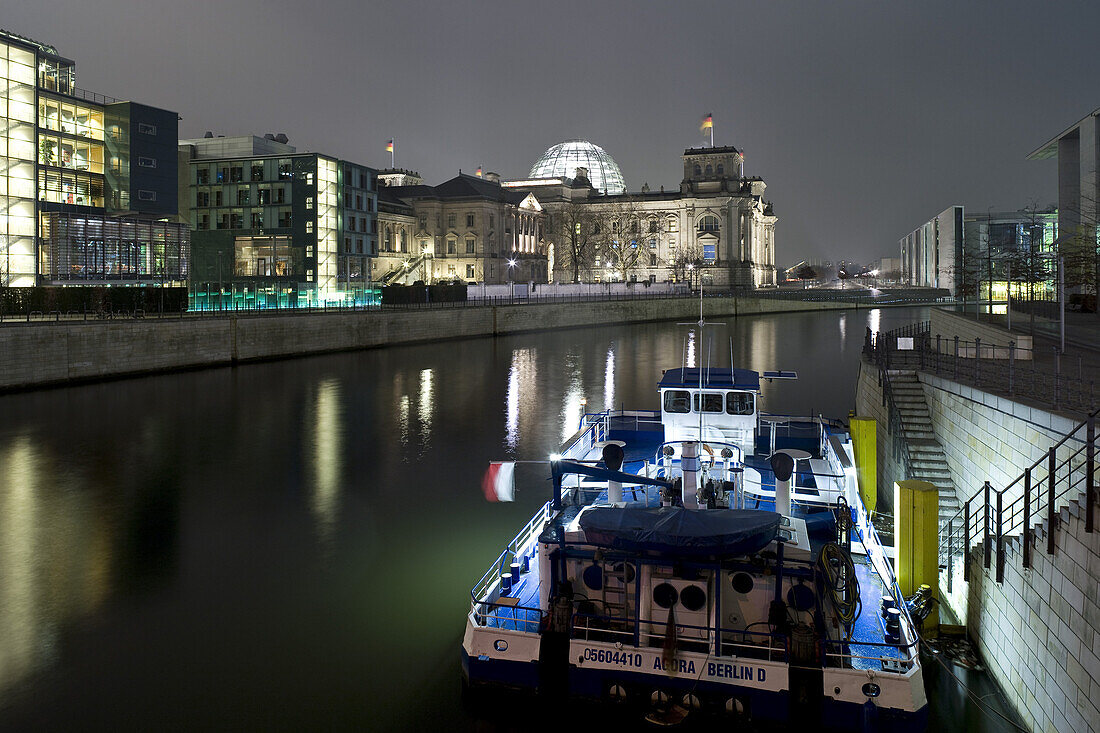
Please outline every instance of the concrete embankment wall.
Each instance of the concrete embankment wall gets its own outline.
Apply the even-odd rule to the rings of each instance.
[[[976,340],[981,342],[982,358],[1009,359],[1009,344],[1014,343],[1016,347],[1014,357],[1018,360],[1028,360],[1032,359],[1033,340],[1031,336],[1010,331],[996,324],[974,319],[944,308],[933,308],[930,317],[930,332],[934,347],[937,336],[940,336],[940,348],[942,353],[952,354],[954,350],[954,339],[957,335],[961,343],[959,355],[973,359]]]
[[[667,320],[697,320],[700,303],[687,298],[551,304],[529,304],[413,310],[197,317],[174,319],[7,324],[0,326],[0,389],[14,389],[305,355],[449,339],[512,334],[539,330]],[[853,303],[788,301],[751,298],[709,298],[704,301],[704,314],[711,318],[781,312],[853,309]]]
[[[1074,505],[1063,511],[1055,534],[1055,553],[1047,556],[1044,534],[1033,545],[1031,570],[1022,568],[1022,543],[1017,539],[1007,543],[1003,584],[995,582],[995,562],[985,571],[980,548],[972,550],[970,582],[964,586],[969,599],[968,634],[978,643],[989,669],[1022,720],[1031,730],[1082,733],[1100,733],[1100,600],[1097,583],[1100,576],[1100,531],[1084,533],[1084,512]]]
[[[940,598],[968,626],[968,634],[977,643],[993,675],[1021,718],[1035,731],[1100,731],[1100,640],[1100,532],[1085,534],[1082,510],[1071,500],[1060,505],[1062,519],[1055,533],[1055,555],[1046,555],[1045,533],[1041,533],[1032,553],[1033,569],[1023,570],[1020,539],[1007,542],[1004,583],[995,583],[995,562],[985,571],[980,547],[972,551],[971,578],[965,583],[961,558],[940,573]],[[1073,418],[924,373],[918,373],[932,417],[935,437],[941,444],[962,502],[980,490],[987,479],[998,490],[1009,484],[1078,424]],[[893,455],[891,437],[876,367],[861,361],[856,398],[856,414],[877,419],[880,494],[891,490],[893,480],[905,477],[901,459]],[[1058,451],[1059,464],[1080,442]],[[1005,494],[1006,506],[1018,493]]]

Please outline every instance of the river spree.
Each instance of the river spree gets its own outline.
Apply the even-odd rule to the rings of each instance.
[[[700,364],[728,365],[731,354],[738,368],[798,370],[798,381],[762,385],[766,411],[845,417],[853,404],[857,364],[866,326],[885,329],[927,318],[925,308],[771,315],[733,320],[708,329],[706,345],[687,337],[689,327],[668,323],[594,328],[393,348],[0,396],[0,729],[462,730],[475,727],[460,705],[458,652],[472,585],[549,492],[540,470],[523,467],[515,504],[486,504],[478,487],[489,458],[545,459],[574,428],[583,412],[614,406],[656,408],[656,384],[663,369],[679,366],[686,352]]]

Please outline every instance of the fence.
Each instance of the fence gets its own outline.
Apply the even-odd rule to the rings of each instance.
[[[1012,396],[1019,390],[1032,398],[1049,400],[1054,406],[1077,407],[1088,416],[1014,480],[999,490],[988,481],[965,501],[961,509],[940,527],[939,564],[947,569],[948,591],[952,589],[955,562],[964,562],[964,578],[969,578],[971,547],[981,546],[983,566],[988,570],[994,561],[996,582],[1003,582],[1007,539],[1022,537],[1022,566],[1031,568],[1033,525],[1046,521],[1046,552],[1054,553],[1054,534],[1060,509],[1081,494],[1084,500],[1085,532],[1094,532],[1096,449],[1096,420],[1100,413],[1095,404],[1093,382],[1061,375],[1059,366],[1056,374],[1015,366],[1013,344],[1007,362],[987,357],[979,341],[968,347],[958,339],[937,342],[930,338],[930,324],[923,321],[886,332],[866,332],[864,354],[880,368],[884,404],[890,407],[890,430],[909,470],[907,446],[899,447],[892,398],[889,394],[889,371],[914,369],[948,376],[954,381],[985,388],[1005,387]],[[913,348],[898,349],[898,339],[912,339]],[[951,345],[947,353],[940,347]]]
[[[699,299],[698,293],[684,292],[649,294],[635,291],[625,293],[562,295],[538,295],[474,298],[464,301],[384,304],[377,298],[354,301],[333,301],[301,305],[284,302],[259,303],[227,295],[221,301],[216,294],[200,297],[192,294],[187,309],[158,308],[155,300],[143,308],[64,309],[58,308],[40,309],[29,307],[18,310],[0,311],[0,323],[81,320],[164,318],[205,318],[229,315],[250,316],[352,312],[379,312],[494,307],[505,305],[591,303],[649,300],[653,301]],[[704,298],[744,297],[756,299],[813,302],[847,302],[856,307],[870,308],[875,306],[932,304],[941,301],[940,295],[911,291],[892,293],[880,290],[876,296],[867,295],[872,291],[839,291],[811,290],[803,291],[704,291]]]
[[[913,370],[931,373],[968,385],[1014,397],[1018,394],[1025,394],[1031,399],[1050,404],[1054,410],[1066,410],[1088,413],[1097,408],[1093,380],[1085,378],[1081,359],[1077,360],[1077,376],[1066,373],[1063,355],[1052,347],[1053,370],[1018,366],[1017,361],[1023,351],[1010,342],[1007,346],[982,343],[980,339],[973,341],[954,339],[930,338],[930,322],[922,322],[886,332],[874,333],[867,329],[863,354],[883,372],[894,370]],[[1025,352],[1034,359],[1042,354],[1038,351]]]
[[[1003,582],[1007,539],[1015,537],[1022,538],[1022,566],[1032,568],[1033,538],[1036,524],[1046,522],[1046,553],[1053,554],[1055,550],[1054,530],[1057,526],[1060,508],[1077,497],[1077,491],[1084,495],[1085,533],[1094,532],[1096,450],[1096,426],[1098,411],[1092,413],[1007,486],[997,490],[987,481],[946,524],[940,525],[939,564],[947,569],[948,591],[952,590],[954,567],[962,558],[964,578],[969,578],[972,547],[981,547],[983,568],[989,569],[994,562],[996,583]]]

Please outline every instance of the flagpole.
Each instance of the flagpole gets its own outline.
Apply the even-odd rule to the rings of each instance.
[[[711,141],[711,145],[712,149],[714,148],[713,123],[713,115],[711,115],[710,134]]]
[[[395,138],[391,138],[391,169],[395,169],[395,142],[396,142]],[[713,147],[713,141],[712,144]]]

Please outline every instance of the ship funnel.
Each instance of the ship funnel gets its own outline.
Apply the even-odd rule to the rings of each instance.
[[[620,471],[625,459],[625,455],[622,446],[617,442],[609,442],[602,448],[602,456],[605,466],[609,469],[616,471]],[[622,483],[619,481],[608,481],[608,502],[612,504],[618,503],[622,501]]]
[[[785,453],[773,453],[770,458],[770,462],[775,478],[775,511],[789,517],[791,513],[790,486],[795,464],[794,458]]]

